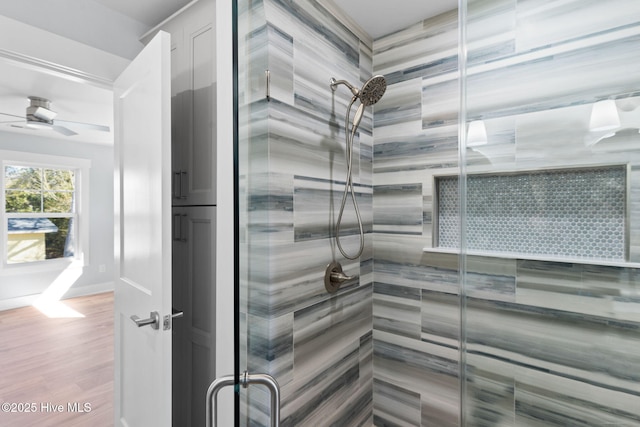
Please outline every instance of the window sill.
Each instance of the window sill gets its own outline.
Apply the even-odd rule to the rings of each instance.
[[[591,259],[581,258],[556,257],[541,255],[514,253],[486,251],[467,250],[464,254],[474,256],[496,258],[524,260],[536,261],[553,262],[572,264],[579,264],[618,267],[631,268],[640,268],[640,263],[635,262],[608,260]],[[429,253],[460,255],[461,251],[458,249],[434,247],[424,247],[422,252]]]
[[[70,259],[61,259],[12,264],[4,264],[0,270],[0,276],[24,275],[25,274],[56,271],[63,271],[69,268],[81,268],[85,266],[84,262],[79,259]]]

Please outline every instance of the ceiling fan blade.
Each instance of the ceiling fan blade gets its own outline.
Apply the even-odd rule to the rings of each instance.
[[[77,133],[72,130],[65,127],[64,126],[52,125],[51,128],[55,131],[66,136],[70,136],[77,135]]]
[[[73,127],[73,128],[93,130],[99,131],[110,132],[110,127],[108,126],[94,124],[88,123],[76,122],[60,120],[55,120],[55,124],[63,124],[68,127]]]
[[[11,124],[12,128],[13,127],[24,129],[37,130],[45,130],[49,129],[59,133],[66,136],[70,136],[77,135],[77,133],[63,126],[52,125],[47,123],[39,123],[29,122],[24,125],[19,125]]]
[[[21,116],[17,115],[16,115],[5,113],[0,112],[0,115],[3,115],[13,117],[24,119],[24,115]]]

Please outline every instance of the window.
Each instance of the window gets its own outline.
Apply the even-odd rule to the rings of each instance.
[[[86,175],[88,161],[36,155],[25,153],[11,155],[4,151],[2,164],[3,248],[3,266],[51,262],[53,260],[74,260],[83,259],[87,236],[80,225],[85,218],[80,218],[82,207],[83,198],[80,179]],[[34,158],[29,162],[29,156]]]

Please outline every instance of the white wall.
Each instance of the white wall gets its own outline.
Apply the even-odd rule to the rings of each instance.
[[[54,2],[39,0],[36,6],[32,0],[28,2],[0,2],[0,15],[38,29],[35,33],[24,38],[27,43],[36,41],[50,43],[50,37],[42,38],[40,32],[45,31],[57,38],[63,38],[68,41],[73,40],[123,58],[131,59],[137,55],[143,46],[138,40],[139,36],[148,30],[150,26],[95,2],[83,0],[61,0]],[[4,21],[2,27],[7,27]]]
[[[77,279],[63,297],[68,297],[94,293],[113,289],[113,146],[84,143],[5,132],[0,132],[0,150],[19,151],[87,159],[91,161],[90,178],[90,198],[89,251],[90,257]],[[0,272],[0,310],[17,306],[30,304],[38,295],[49,287],[61,273],[59,269],[33,271],[23,274]],[[100,272],[100,266],[105,270]]]

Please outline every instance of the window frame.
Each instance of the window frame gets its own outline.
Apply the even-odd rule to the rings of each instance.
[[[18,274],[23,273],[26,268],[32,271],[65,268],[73,263],[85,266],[89,264],[89,173],[91,165],[91,161],[87,159],[26,152],[6,151],[0,150],[0,164],[2,168],[0,201],[2,208],[0,212],[0,238],[2,242],[0,253],[2,260],[0,264],[0,272],[7,274],[14,273]],[[67,257],[20,263],[8,263],[8,218],[48,217],[52,218],[69,217],[69,213],[7,213],[5,196],[6,192],[5,171],[5,166],[24,166],[40,168],[73,170],[75,175],[75,211],[72,215],[76,240],[75,254],[71,257]]]

